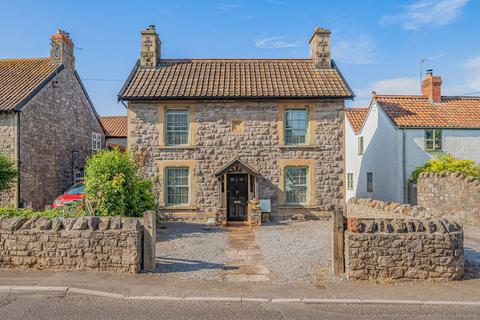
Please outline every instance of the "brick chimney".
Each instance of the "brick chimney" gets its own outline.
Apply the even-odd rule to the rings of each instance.
[[[330,34],[331,32],[327,29],[316,27],[314,32],[309,42],[310,48],[310,56],[316,68],[331,68],[330,40]]]
[[[69,33],[62,30],[58,29],[56,33],[51,36],[51,48],[50,55],[53,63],[58,64],[64,64],[65,67],[75,69],[74,49],[74,45],[70,37]]]
[[[142,68],[156,68],[158,63],[160,59],[160,50],[161,42],[157,33],[154,25],[150,25],[149,27],[141,32],[141,43],[140,66]]]
[[[442,82],[441,77],[437,76],[433,76],[433,71],[434,70],[431,69],[427,70],[427,74],[426,79],[423,80],[422,85],[422,95],[426,96],[433,102],[440,102],[441,100],[441,86]]]

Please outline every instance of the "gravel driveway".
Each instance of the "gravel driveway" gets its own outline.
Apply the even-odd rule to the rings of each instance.
[[[288,222],[263,224],[256,232],[257,243],[263,256],[265,265],[273,272],[272,281],[284,284],[296,282],[302,283],[317,284],[324,282],[331,277],[331,221],[306,221],[302,222]]]
[[[218,227],[195,223],[177,222],[162,222],[157,230],[157,265],[156,272],[169,276],[185,278],[195,280],[221,280],[226,265],[227,259],[225,252],[226,246],[226,237],[222,228]]]

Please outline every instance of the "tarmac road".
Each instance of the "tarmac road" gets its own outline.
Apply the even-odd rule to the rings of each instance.
[[[310,305],[293,303],[236,303],[169,301],[130,301],[88,297],[60,298],[53,298],[25,296],[27,297],[0,297],[0,319],[4,320],[17,319],[79,319],[83,320],[96,319],[113,319],[117,320],[128,319],[235,319],[243,320],[250,319],[351,319],[359,320],[366,319],[423,319],[427,320],[454,319],[480,319],[480,307],[468,306],[369,305],[337,304]]]

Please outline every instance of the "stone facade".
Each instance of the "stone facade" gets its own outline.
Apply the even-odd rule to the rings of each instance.
[[[97,133],[103,135],[103,131],[95,114],[73,70],[69,68],[65,68],[23,107],[20,114],[20,203],[24,206],[42,209],[73,184],[73,177],[74,171],[83,169],[86,157],[92,153],[92,133]]]
[[[0,152],[5,155],[16,161],[17,159],[17,122],[18,116],[13,112],[0,112]],[[17,204],[16,198],[16,194],[17,186],[14,182],[10,190],[0,193],[0,207],[13,207]]]
[[[105,217],[65,218],[57,218],[51,219],[34,217],[30,219],[0,217],[0,266],[6,268],[29,268],[55,270],[83,270],[121,272],[139,272],[141,268],[141,260],[143,228],[136,218]]]
[[[344,237],[345,243],[346,272],[348,279],[355,280],[381,279],[394,280],[432,279],[457,280],[463,276],[464,268],[463,237],[463,227],[452,219],[440,218],[431,218],[430,213],[422,208],[408,206],[368,199],[353,199],[348,202],[347,206],[348,210],[347,227]]]
[[[434,215],[440,212],[446,212],[468,225],[480,225],[480,182],[472,177],[468,177],[458,172],[442,173],[423,173],[419,175],[417,182],[417,203],[426,208]]]
[[[259,100],[228,101],[195,101],[187,105],[195,105],[193,118],[189,120],[195,124],[192,145],[184,148],[162,146],[159,142],[163,133],[159,126],[162,108],[160,103],[145,103],[129,101],[128,118],[128,139],[129,149],[133,151],[143,166],[145,175],[151,178],[157,178],[160,174],[159,161],[191,161],[195,163],[192,189],[195,202],[189,208],[180,210],[168,209],[169,212],[188,212],[198,216],[215,216],[219,207],[219,184],[215,172],[234,159],[239,159],[259,172],[258,183],[258,195],[260,199],[271,199],[272,215],[313,214],[317,212],[343,212],[344,190],[343,179],[344,161],[343,114],[344,104],[343,100],[321,101],[308,101],[304,103],[312,105],[312,118],[309,122],[311,127],[312,141],[311,145],[290,147],[282,146],[279,122],[279,104],[288,105],[289,101]],[[310,182],[312,197],[310,206],[290,208],[282,204],[281,161],[294,161],[311,164],[314,174]],[[156,191],[160,208],[164,205],[164,187],[162,179],[156,179]]]

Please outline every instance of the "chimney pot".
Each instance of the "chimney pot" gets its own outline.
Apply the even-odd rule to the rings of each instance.
[[[327,29],[316,27],[312,36],[309,41],[310,49],[310,56],[316,68],[331,68],[330,38],[330,34],[331,32]]]
[[[427,72],[427,76],[422,82],[422,95],[426,96],[433,102],[440,102],[441,100],[441,86],[442,82],[441,77],[437,76],[433,76],[433,70],[428,68]]]
[[[141,44],[140,63],[140,67],[145,68],[156,68],[160,59],[161,55],[161,42],[157,33],[154,25],[149,25],[146,29],[141,32]]]

